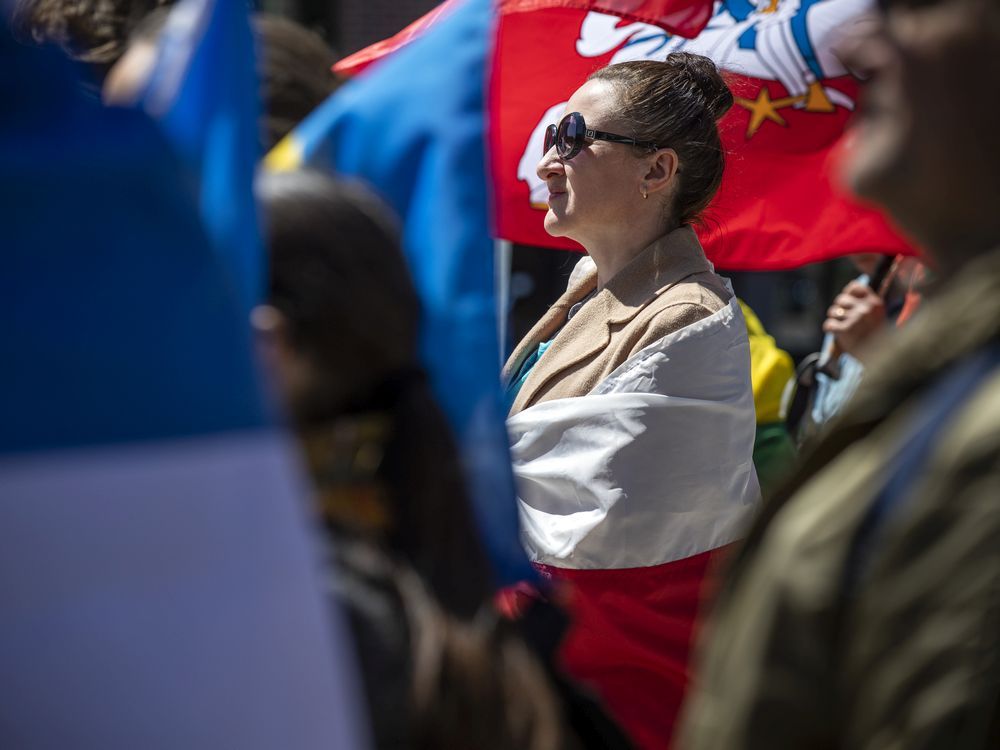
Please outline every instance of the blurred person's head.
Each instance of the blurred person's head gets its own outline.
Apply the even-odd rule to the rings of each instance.
[[[251,27],[255,41],[261,104],[260,138],[262,153],[267,152],[337,88],[340,79],[331,71],[337,56],[318,34],[291,20],[266,13],[255,13],[251,18]],[[169,15],[168,9],[158,9],[137,24],[129,39],[127,50],[110,70],[104,82],[103,97],[108,104],[131,104],[137,99],[149,78],[156,60],[158,42]]]
[[[109,69],[104,79],[102,89],[102,97],[105,103],[115,105],[130,105],[136,102],[152,74],[158,55],[158,41],[170,12],[169,7],[161,7],[148,14],[137,23],[131,33],[121,55]]]
[[[60,46],[71,58],[89,65],[98,79],[102,79],[107,72],[124,53],[130,36],[138,23],[155,8],[171,4],[175,0],[15,0],[11,17],[12,28],[19,37],[39,43],[53,43]]]
[[[318,34],[289,19],[264,13],[255,13],[251,20],[258,50],[258,74],[260,81],[264,120],[262,138],[265,152],[272,148],[314,109],[333,93],[341,81],[331,70],[338,57]]]
[[[420,306],[406,267],[395,221],[376,199],[356,185],[341,184],[315,171],[263,175],[257,189],[265,213],[270,260],[269,303],[256,309],[253,317],[267,362],[282,392],[306,452],[328,522],[382,541],[413,565],[449,610],[471,615],[492,593],[491,579],[466,496],[455,447],[443,416],[433,399],[416,355]]]
[[[258,313],[257,323],[269,321],[261,315],[271,316],[278,356],[274,362],[294,422],[303,428],[326,422],[375,397],[381,382],[410,375],[418,366],[416,348],[420,307],[400,248],[398,227],[384,206],[357,184],[337,182],[315,171],[263,175],[258,190],[266,215],[270,255],[269,310]]]
[[[861,110],[853,129],[853,149],[845,165],[845,174],[857,194],[883,205],[896,220],[929,250],[946,273],[967,258],[996,246],[1000,239],[1000,150],[995,146],[1000,127],[1000,103],[994,94],[1000,74],[1000,4],[994,0],[887,0],[882,13],[844,47],[845,59],[865,80]]]

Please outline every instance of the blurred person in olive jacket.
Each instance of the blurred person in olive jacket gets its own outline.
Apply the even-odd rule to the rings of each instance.
[[[850,63],[866,80],[864,105],[845,170],[856,193],[879,203],[927,249],[939,279],[910,323],[873,347],[859,391],[788,483],[765,507],[732,566],[704,635],[697,686],[688,705],[678,745],[686,750],[753,748],[1000,748],[1000,210],[999,101],[992,93],[1000,76],[1000,5],[994,0],[943,0],[921,4],[890,0],[865,30],[853,30]]]

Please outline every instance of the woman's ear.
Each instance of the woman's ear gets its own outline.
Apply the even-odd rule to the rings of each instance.
[[[288,321],[280,310],[268,304],[262,304],[253,308],[250,314],[250,321],[254,339],[254,348],[265,369],[271,377],[282,378],[289,365],[289,360],[292,356]]]
[[[264,304],[253,308],[250,316],[256,353],[263,366],[265,380],[289,410],[294,418],[299,417],[309,403],[317,382],[315,371],[310,362],[293,343],[290,322],[282,312],[273,306]]]
[[[662,148],[654,152],[647,157],[647,171],[643,178],[644,189],[651,194],[669,189],[673,185],[674,179],[679,170],[679,159],[675,150],[670,148]]]

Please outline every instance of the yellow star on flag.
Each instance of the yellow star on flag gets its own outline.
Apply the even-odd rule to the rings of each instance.
[[[765,120],[770,120],[783,127],[787,127],[787,123],[777,109],[789,104],[787,99],[772,101],[767,87],[761,87],[755,100],[750,100],[743,98],[736,98],[736,102],[751,112],[746,137],[749,139],[757,132]]]

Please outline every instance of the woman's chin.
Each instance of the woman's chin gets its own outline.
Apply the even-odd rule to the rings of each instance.
[[[546,213],[544,218],[543,225],[546,231],[550,236],[557,237],[561,237],[566,236],[566,217],[561,216],[549,208]]]

